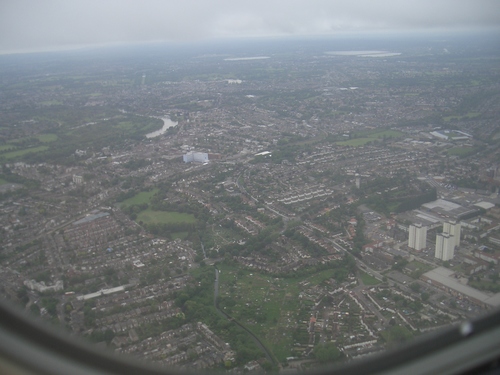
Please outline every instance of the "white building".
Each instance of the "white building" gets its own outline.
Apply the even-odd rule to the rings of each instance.
[[[447,233],[454,237],[456,247],[460,246],[461,225],[461,224],[454,221],[448,221],[443,223],[443,233]]]
[[[185,163],[194,162],[205,163],[209,161],[207,153],[195,152],[191,151],[184,155],[183,156],[183,160]]]
[[[409,230],[408,247],[420,251],[426,247],[427,233],[427,227],[419,223],[410,225]]]
[[[46,285],[44,281],[38,282],[35,280],[24,280],[24,285],[29,288],[29,289],[38,291],[42,293],[47,292],[55,292],[60,291],[64,289],[64,285],[62,280],[57,280],[54,285],[48,286]]]
[[[447,233],[439,233],[436,237],[435,257],[444,261],[452,260],[454,256],[455,242],[454,236]]]
[[[83,182],[83,176],[77,175],[73,175],[73,179],[72,177],[74,183],[77,184],[82,184]]]

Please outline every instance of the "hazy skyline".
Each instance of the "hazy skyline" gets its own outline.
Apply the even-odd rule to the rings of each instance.
[[[496,0],[289,0],[255,0],[249,1],[227,0],[103,0],[70,1],[60,0],[6,0],[0,3],[0,53],[7,53],[52,50],[106,44],[169,41],[177,42],[202,40],[220,37],[244,37],[310,35],[333,35],[346,32],[429,30],[449,30],[471,28],[500,27],[500,1]]]

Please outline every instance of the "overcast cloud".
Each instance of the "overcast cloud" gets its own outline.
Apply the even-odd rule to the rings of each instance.
[[[0,53],[56,49],[97,44],[164,41],[192,41],[218,37],[300,35],[330,34],[358,31],[392,31],[412,29],[449,29],[495,27],[500,26],[500,0],[2,0],[0,4]]]

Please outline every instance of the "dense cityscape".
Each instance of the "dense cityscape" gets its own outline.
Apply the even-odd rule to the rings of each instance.
[[[210,369],[233,373],[252,371],[301,371],[336,362],[349,361],[401,345],[415,337],[478,316],[500,306],[500,53],[497,34],[401,38],[303,38],[183,45],[153,45],[0,56],[0,295],[30,314],[87,341],[116,352],[183,369]]]

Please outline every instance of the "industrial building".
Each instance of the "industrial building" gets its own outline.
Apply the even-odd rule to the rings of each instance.
[[[460,282],[455,276],[455,271],[443,267],[439,267],[425,273],[421,277],[422,280],[443,290],[455,296],[460,299],[467,298],[473,302],[489,308],[497,308],[500,304],[500,293],[492,294],[482,292]]]
[[[427,227],[419,223],[410,225],[409,230],[408,247],[420,251],[426,247],[427,233]]]

